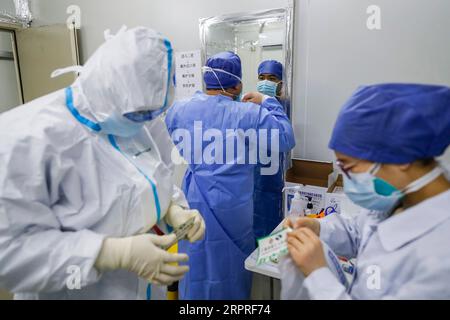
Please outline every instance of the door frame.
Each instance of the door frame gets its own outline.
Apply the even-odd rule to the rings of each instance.
[[[0,23],[0,31],[7,31],[12,33],[12,45],[13,55],[16,73],[16,77],[17,85],[18,89],[19,99],[22,105],[24,103],[24,99],[22,82],[20,68],[19,58],[18,54],[16,34],[17,30],[19,30],[23,29],[23,26],[19,24],[7,23]]]

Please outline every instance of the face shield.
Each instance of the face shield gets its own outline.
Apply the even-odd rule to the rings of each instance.
[[[167,49],[168,72],[167,87],[167,92],[166,90],[164,105],[160,108],[156,110],[147,110],[134,112],[125,114],[124,117],[134,122],[139,123],[151,121],[157,118],[167,111],[171,107],[174,102],[175,98],[175,70],[174,66],[175,64],[173,52],[173,49],[170,42],[167,40],[165,40],[165,44]]]
[[[173,51],[171,43],[160,34],[153,30],[146,28],[137,28],[130,30],[122,28],[116,36],[110,36],[109,31],[105,33],[106,42],[99,48],[83,67],[64,69],[55,72],[55,76],[66,72],[73,71],[82,72],[70,89],[75,89],[79,104],[73,106],[74,112],[82,117],[87,116],[89,122],[101,128],[95,132],[125,137],[134,136],[142,127],[144,122],[153,120],[162,114],[173,102],[175,93],[172,81],[174,71],[173,64]]]

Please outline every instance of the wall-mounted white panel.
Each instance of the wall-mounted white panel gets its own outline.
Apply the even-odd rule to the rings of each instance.
[[[294,118],[298,143],[294,157],[321,160],[332,160],[333,156],[327,147],[335,120],[342,105],[359,85],[386,82],[405,82],[428,83],[450,85],[450,0],[301,0],[297,7],[296,42],[297,46],[294,94],[295,99]],[[369,16],[366,12],[369,5],[378,5],[381,9],[381,31],[369,31],[366,24]]]

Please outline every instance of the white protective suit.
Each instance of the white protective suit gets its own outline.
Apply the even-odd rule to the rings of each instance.
[[[121,116],[125,113],[162,108],[172,94],[170,62],[172,51],[170,43],[157,33],[144,27],[128,31],[124,30],[101,46],[81,70],[81,75],[72,86],[74,106],[79,114],[69,111],[66,90],[61,90],[26,104],[0,116],[0,287],[17,294],[17,299],[146,299],[148,282],[127,271],[117,271],[100,274],[94,264],[106,237],[126,237],[146,233],[162,220],[171,203],[187,207],[183,194],[174,186],[171,153],[174,146],[163,121],[159,118],[144,125],[138,134],[130,139],[116,137],[114,142],[109,135],[96,131],[81,123],[80,118],[99,124],[113,114]],[[73,278],[81,280],[79,290]],[[160,222],[161,229],[167,227]]]

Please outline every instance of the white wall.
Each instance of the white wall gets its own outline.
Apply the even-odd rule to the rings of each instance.
[[[66,21],[68,16],[65,11],[69,5],[78,5],[82,11],[82,18],[81,43],[83,60],[95,51],[98,46],[103,42],[103,31],[109,28],[113,31],[118,29],[124,24],[130,27],[141,25],[153,28],[161,32],[171,40],[176,50],[184,51],[200,48],[199,26],[199,19],[214,16],[231,13],[284,7],[290,4],[289,0],[231,0],[225,1],[219,0],[104,0],[35,0],[32,3],[32,10],[37,19],[36,24],[62,23]]]
[[[6,12],[10,14],[15,14],[15,8],[13,0],[0,0],[0,12]]]
[[[383,82],[412,82],[450,85],[450,1],[445,0],[302,0],[297,8],[295,79],[294,93],[295,99],[294,115],[296,134],[299,138],[295,153],[296,157],[320,160],[331,160],[333,156],[327,147],[332,128],[341,106],[359,85]],[[382,12],[382,31],[369,31],[366,26],[368,5],[380,5]],[[450,154],[446,160],[450,162]]]
[[[0,113],[9,110],[10,108],[18,106],[20,103],[19,91],[18,90],[16,73],[14,61],[10,60],[6,60],[0,59]],[[0,51],[12,52],[12,42],[11,33],[4,31],[0,31]]]

